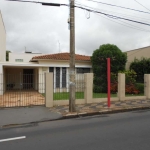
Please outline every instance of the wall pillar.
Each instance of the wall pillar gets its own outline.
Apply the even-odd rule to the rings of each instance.
[[[144,77],[145,86],[144,91],[146,93],[144,93],[146,97],[146,99],[150,99],[150,74],[145,74]]]
[[[120,101],[123,100],[125,100],[125,74],[121,73],[119,73],[118,76],[118,97]]]
[[[45,95],[46,107],[53,107],[53,73],[45,73]]]
[[[93,73],[85,73],[84,75],[85,87],[84,96],[86,103],[93,103]]]

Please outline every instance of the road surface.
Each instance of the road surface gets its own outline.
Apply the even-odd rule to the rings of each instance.
[[[138,111],[122,113],[96,116],[84,117],[73,119],[55,121],[36,124],[20,128],[0,129],[0,150],[150,150],[150,110],[142,110]]]

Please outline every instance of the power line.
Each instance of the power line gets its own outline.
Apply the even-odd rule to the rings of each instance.
[[[102,17],[103,18],[104,18],[108,20],[116,23],[124,26],[130,28],[142,31],[149,32],[150,32],[150,30],[148,30],[141,28],[135,26],[128,23],[124,23],[126,22],[119,20],[117,21],[121,21],[120,22],[118,22],[109,18],[104,17],[106,16],[101,16],[100,14],[96,14]],[[119,23],[121,22],[122,22],[123,23]]]
[[[24,2],[37,3],[47,6],[59,6],[57,7],[64,6],[68,6],[70,5],[66,4],[52,3],[40,2],[34,1],[30,1],[16,0],[5,0],[8,1],[13,1],[20,2]]]
[[[121,9],[126,9],[139,12],[144,13],[150,14],[149,12],[147,12],[140,10],[130,8],[121,6],[108,3],[101,2],[93,0],[86,0],[88,1],[92,1],[93,2],[102,4],[111,6],[116,7],[123,8]]]
[[[150,9],[149,9],[142,4],[136,0],[133,0],[143,7],[149,11],[150,11]]]
[[[77,1],[76,0],[77,3],[76,4],[81,6],[85,6],[83,7],[94,9],[105,12],[105,11],[109,13],[114,13],[120,16],[124,16],[129,18],[133,18],[132,19],[136,17],[137,18],[144,21],[148,22],[149,19],[135,16],[136,15],[129,15],[125,14],[112,11],[105,10],[89,7],[91,6],[84,5],[84,4]],[[145,19],[146,19],[146,20],[145,21]]]
[[[102,14],[110,18],[115,19],[120,19],[132,22],[144,25],[150,26],[150,24],[143,22],[130,19],[122,17],[120,17],[113,15],[109,14],[99,11],[93,10],[86,8],[78,6],[73,6],[84,10],[86,10],[90,12]]]

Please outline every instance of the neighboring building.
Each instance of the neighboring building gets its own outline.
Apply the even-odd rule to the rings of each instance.
[[[4,24],[1,12],[0,10],[0,62],[5,62],[6,58],[6,33]]]
[[[133,63],[134,59],[141,59],[142,57],[146,58],[150,58],[150,46],[146,47],[140,48],[139,49],[131,50],[126,52],[127,54],[127,58],[126,69],[130,69],[129,68],[132,61]]]

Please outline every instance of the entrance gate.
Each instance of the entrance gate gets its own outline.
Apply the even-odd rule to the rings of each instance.
[[[41,105],[45,105],[45,81],[44,74],[33,74],[33,70],[31,69],[24,69],[23,72],[23,74],[10,74],[0,75],[0,108],[3,107],[11,107],[32,106]]]

